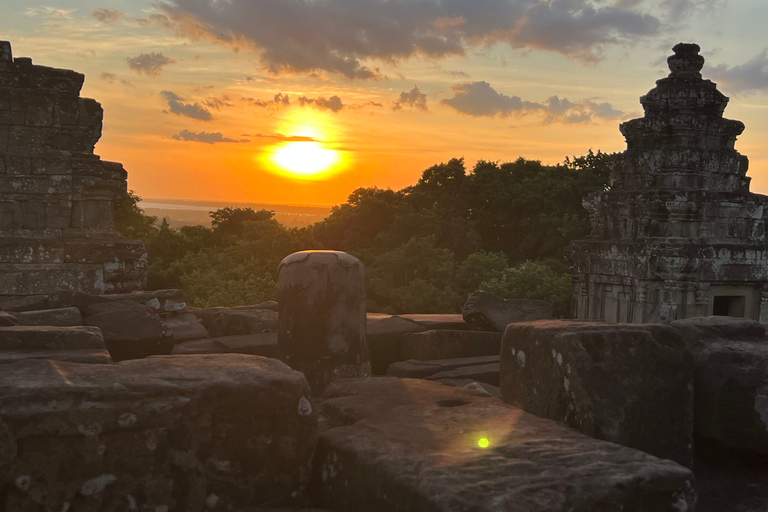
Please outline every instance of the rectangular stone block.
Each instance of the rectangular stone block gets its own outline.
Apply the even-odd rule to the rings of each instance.
[[[541,417],[560,421],[596,439],[603,439],[691,466],[693,454],[693,361],[679,334],[669,326],[614,324],[554,320],[511,324],[505,329],[500,360],[502,398],[507,402]]]
[[[475,331],[464,331],[434,330],[420,333],[407,334],[403,338],[400,355],[402,360],[415,359],[424,361],[441,359],[462,358],[480,356],[499,355],[502,333]]]
[[[588,437],[556,422],[539,418],[482,393],[421,380],[376,377],[369,379],[344,380],[331,385],[323,398],[321,414],[328,422],[316,449],[312,491],[316,505],[340,512],[388,512],[392,511],[471,512],[586,512],[605,511],[666,512],[692,511],[696,505],[692,471],[668,460],[662,460],[636,450]]]
[[[25,326],[0,327],[0,364],[6,364],[28,359],[48,359],[56,361],[65,361],[81,363],[102,364],[108,364],[112,362],[100,330],[92,327],[68,327],[30,326]],[[26,320],[25,313],[15,313],[16,318],[22,317],[20,323]],[[3,367],[0,371],[2,374],[7,367]]]
[[[387,369],[387,375],[396,377],[407,378],[425,378],[446,371],[453,370],[459,368],[499,363],[499,355],[493,355],[491,356],[485,356],[426,361],[412,360],[394,363]]]
[[[91,365],[46,361],[26,361],[4,366],[0,377],[0,455],[4,463],[2,509],[23,512],[46,510],[95,511],[99,510],[180,511],[230,510],[285,505],[301,498],[309,479],[310,465],[316,438],[316,414],[305,377],[277,360],[245,355],[160,356],[110,365]]]

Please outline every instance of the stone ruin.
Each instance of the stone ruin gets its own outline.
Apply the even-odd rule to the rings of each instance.
[[[29,58],[12,58],[11,44],[0,40],[0,297],[7,298],[45,294],[66,290],[95,294],[128,292],[143,288],[146,281],[147,256],[143,243],[122,237],[114,230],[114,211],[127,192],[126,172],[120,163],[102,161],[93,151],[101,135],[103,110],[96,100],[78,97],[85,77],[77,72],[34,65]]]
[[[701,71],[704,61],[698,45],[681,43],[674,47],[674,55],[668,58],[670,76],[657,81],[657,86],[640,99],[646,116],[620,124],[627,143],[627,151],[613,156],[610,190],[585,198],[584,205],[590,215],[592,232],[589,238],[573,242],[570,249],[574,289],[574,318],[636,323],[659,323],[700,316],[721,315],[768,321],[768,241],[765,235],[768,197],[749,192],[748,159],[734,149],[735,140],[745,128],[741,122],[722,118],[728,100],[711,81],[702,79]]]

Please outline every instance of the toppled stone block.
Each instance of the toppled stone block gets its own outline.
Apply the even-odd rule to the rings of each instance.
[[[234,353],[256,355],[267,357],[276,357],[277,353],[277,333],[259,333],[246,335],[221,337],[208,339],[191,341],[175,345],[172,352],[174,355],[189,354],[213,354]]]
[[[217,307],[213,308],[191,309],[190,312],[200,319],[211,337],[219,337],[271,332],[276,333],[278,324],[278,313],[269,309],[263,309],[253,306],[244,306],[231,308]]]
[[[366,343],[366,312],[364,268],[360,260],[344,252],[332,251],[303,251],[289,255],[281,261],[278,271],[277,290],[279,308],[278,329],[278,356],[293,368],[302,371],[306,376],[314,393],[321,395],[326,386],[337,378],[364,377],[371,375],[370,355]]]
[[[20,312],[15,315],[18,321],[19,325],[36,326],[60,326],[62,327],[83,325],[82,317],[79,309],[72,307],[34,311]]]
[[[316,433],[316,413],[305,377],[276,360],[244,355],[215,355],[211,356],[163,356],[106,366],[42,361],[25,361],[5,366],[0,374],[0,416],[8,427],[16,454],[4,457],[11,460],[8,475],[2,482],[1,509],[10,511],[59,510],[94,511],[98,510],[191,511],[243,509],[262,505],[281,506],[301,497],[307,484]]]
[[[482,356],[498,355],[501,347],[501,333],[473,331],[460,331],[434,330],[424,332],[404,335],[401,346],[401,360],[413,359],[427,361],[433,360]]]
[[[58,327],[36,326],[13,326],[11,327],[0,327],[0,364],[5,364],[27,359],[45,359],[83,363],[107,364],[112,362],[100,330],[94,327]]]
[[[190,313],[171,316],[162,320],[167,330],[171,331],[174,337],[174,342],[178,344],[183,342],[202,339],[209,338],[209,334],[198,317]]]
[[[703,317],[675,321],[670,325],[679,331],[693,354],[695,369],[695,431],[701,438],[715,441],[730,448],[768,454],[768,340],[763,326],[756,321],[726,317]]]
[[[499,363],[499,355],[493,355],[491,356],[484,356],[427,361],[413,360],[409,360],[395,363],[390,366],[387,371],[387,375],[396,377],[407,378],[425,378],[443,372],[460,368]]]
[[[87,307],[84,324],[98,327],[102,330],[107,347],[112,357],[116,361],[142,358],[154,355],[170,354],[173,348],[174,342],[173,334],[165,326],[160,318],[148,307],[135,302],[128,301],[120,302],[116,301],[94,304]]]
[[[154,312],[163,313],[172,313],[186,310],[187,306],[183,295],[183,291],[179,289],[164,289],[166,290],[143,291],[134,291],[130,293],[102,295],[106,299],[120,301],[130,301],[137,302],[152,308]]]
[[[467,330],[469,327],[461,314],[404,314],[397,317],[419,324],[427,330]]]
[[[552,320],[510,324],[504,334],[500,361],[502,397],[505,401],[541,417],[560,421],[592,437],[635,448],[659,457],[670,459],[687,466],[692,465],[693,449],[693,361],[679,334],[671,327],[659,325],[636,325]]]
[[[316,504],[340,512],[404,510],[443,512],[455,511],[586,512],[617,510],[640,512],[676,512],[695,509],[692,471],[668,460],[663,460],[630,448],[588,437],[554,421],[542,419],[480,393],[421,380],[379,377],[338,381],[327,390],[320,412],[328,428],[321,434],[315,456],[312,489]]]
[[[503,332],[508,324],[517,322],[552,319],[553,304],[540,300],[518,299],[502,300],[487,292],[479,290],[471,294],[465,303],[462,309],[463,318],[470,329],[477,331],[488,331]]]
[[[402,360],[401,353],[401,346],[404,335],[417,332],[424,332],[426,328],[412,321],[396,316],[374,313],[367,313],[366,326],[366,336],[371,358],[372,373],[376,375],[384,375],[391,364]]]
[[[488,396],[492,396],[497,398],[501,398],[501,392],[499,387],[486,383],[476,381],[472,379],[449,379],[437,379],[434,381],[447,386],[460,387],[469,390],[476,391]]]

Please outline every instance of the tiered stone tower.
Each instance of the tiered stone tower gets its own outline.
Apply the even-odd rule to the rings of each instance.
[[[85,76],[72,71],[33,65],[30,58],[13,58],[10,43],[0,41],[0,297],[14,297],[68,290],[91,293],[124,292],[142,288],[146,280],[146,250],[141,242],[124,238],[114,230],[114,210],[127,191],[127,175],[121,164],[102,161],[94,153],[94,147],[101,135],[103,111],[98,101],[78,97]]]
[[[627,151],[613,156],[611,189],[583,201],[591,217],[592,231],[589,238],[573,242],[570,249],[575,296],[574,313],[577,318],[606,320],[612,322],[655,323],[715,314],[768,320],[768,243],[765,236],[768,197],[749,193],[748,160],[734,149],[735,140],[745,128],[742,122],[722,118],[728,100],[710,80],[703,80],[700,72],[704,63],[698,44],[680,44],[674,47],[675,54],[667,59],[671,73],[640,100],[646,116],[623,123],[619,128],[627,141]]]

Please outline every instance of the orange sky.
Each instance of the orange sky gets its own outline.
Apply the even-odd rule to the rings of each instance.
[[[758,20],[768,17],[766,2],[728,1],[723,8],[697,9],[683,0],[663,3],[659,0],[593,2],[622,22],[606,27],[601,16],[588,19],[584,10],[570,12],[581,33],[569,34],[569,24],[551,13],[564,27],[549,40],[537,32],[527,33],[522,22],[547,24],[546,11],[526,11],[526,17],[515,18],[519,5],[557,7],[537,0],[509,0],[510,25],[517,29],[505,32],[474,12],[453,12],[465,4],[444,2],[446,15],[389,11],[383,2],[371,16],[380,25],[390,20],[397,29],[379,34],[347,0],[326,1],[327,14],[361,22],[348,34],[316,24],[319,13],[285,19],[275,10],[298,0],[232,0],[227,8],[243,10],[215,15],[192,7],[206,2],[133,3],[129,12],[123,2],[73,0],[47,5],[17,7],[0,21],[0,36],[12,42],[15,56],[29,56],[38,64],[75,69],[87,75],[82,95],[98,99],[105,109],[104,133],[96,151],[105,159],[122,162],[129,173],[129,187],[145,197],[301,204],[337,204],[357,187],[372,186],[397,189],[414,183],[427,166],[461,156],[471,165],[479,159],[507,161],[521,156],[553,163],[589,150],[618,151],[625,149],[617,124],[642,113],[638,99],[667,73],[663,59],[678,40],[698,41],[708,62],[704,70],[732,100],[725,116],[742,120],[748,127],[736,147],[750,158],[754,192],[768,193],[768,55],[754,40],[765,33]],[[290,144],[281,157],[300,172],[333,160],[327,171],[307,180],[276,164],[273,154]],[[492,9],[493,2],[478,0],[475,10]],[[286,34],[281,22],[296,26],[296,33]],[[290,137],[310,138],[316,142],[289,142]],[[273,101],[276,94],[287,96],[289,104]],[[252,15],[256,28],[239,20]],[[688,11],[664,11],[671,4]],[[421,26],[408,21],[424,15]],[[266,35],[271,23],[280,29]]]

